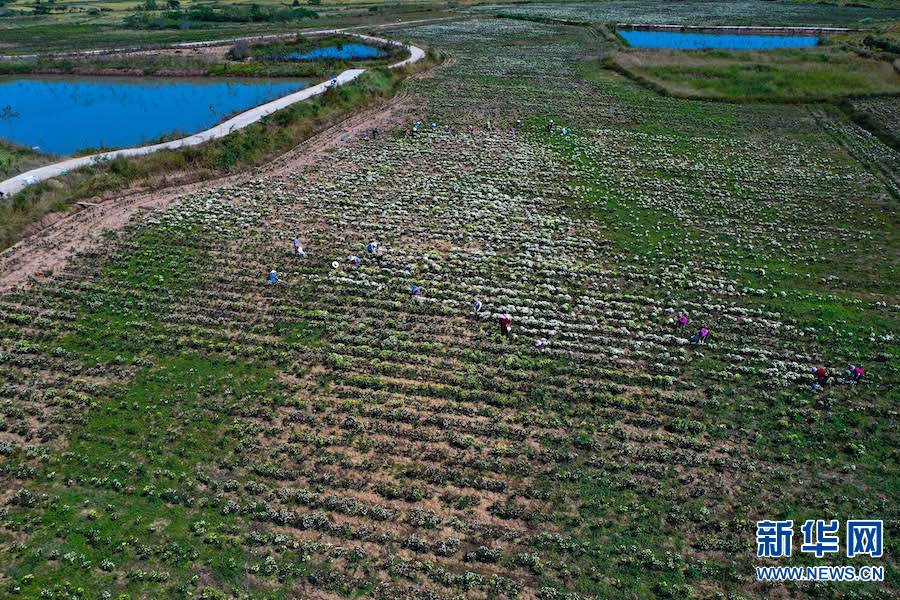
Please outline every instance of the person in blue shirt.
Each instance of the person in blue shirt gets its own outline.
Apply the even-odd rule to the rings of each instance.
[[[275,270],[271,270],[268,276],[268,283],[271,284],[277,283],[279,280],[278,276]]]

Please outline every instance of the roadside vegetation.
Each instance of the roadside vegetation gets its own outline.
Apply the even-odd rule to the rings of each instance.
[[[46,163],[51,158],[28,148],[0,139],[0,178],[6,179],[17,174],[31,169]]]

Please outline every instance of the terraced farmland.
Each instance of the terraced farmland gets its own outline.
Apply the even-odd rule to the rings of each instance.
[[[834,108],[706,103],[661,97],[592,62],[604,44],[583,28],[503,20],[431,24],[401,30],[396,36],[446,51],[452,58],[428,76],[410,80],[393,126],[374,139],[353,137],[313,163],[186,195],[168,209],[141,214],[98,246],[0,298],[0,467],[0,591],[8,597],[531,598],[890,598],[896,593],[897,485],[897,154]],[[876,518],[885,520],[885,584],[764,584],[754,581],[756,519]],[[811,390],[809,369],[820,364],[840,373],[851,362],[866,367],[865,380]],[[309,257],[293,257],[290,239],[299,234]],[[511,315],[512,336],[500,336],[498,315]],[[701,326],[712,330],[705,345],[688,341]],[[376,239],[385,251],[380,262],[364,251]],[[815,564],[847,563],[838,555]],[[264,284],[273,268],[280,283]]]

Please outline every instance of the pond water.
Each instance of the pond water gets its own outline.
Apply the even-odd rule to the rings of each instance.
[[[697,33],[674,31],[634,31],[619,31],[620,35],[632,46],[642,48],[696,49],[760,50],[782,48],[811,47],[819,44],[819,36],[802,36],[747,34]]]
[[[314,49],[305,53],[295,52],[282,55],[279,58],[286,60],[304,61],[338,59],[347,60],[383,57],[388,54],[377,47],[356,43],[349,43],[347,44],[326,46]]]
[[[13,113],[12,118],[0,119],[0,137],[28,147],[37,147],[41,152],[67,154],[89,147],[126,147],[139,145],[174,131],[189,134],[207,129],[230,115],[307,87],[308,83],[300,81],[182,79],[165,78],[49,77],[0,78],[0,111],[9,106]]]

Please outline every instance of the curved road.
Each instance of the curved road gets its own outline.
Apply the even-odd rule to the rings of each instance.
[[[224,137],[236,130],[246,127],[279,110],[325,92],[332,85],[330,80],[315,85],[248,110],[211,128],[183,138],[162,143],[99,153],[70,159],[31,170],[0,182],[0,190],[4,197],[8,197],[37,182],[62,175],[72,170],[120,157],[144,155],[164,149],[173,149],[201,144],[208,141]],[[415,46],[406,46],[400,42],[359,34],[346,34],[367,41],[406,47],[410,53],[410,57],[400,62],[390,65],[389,68],[399,68],[417,62],[425,56],[425,51]],[[350,69],[338,74],[336,81],[337,85],[342,85],[355,79],[364,73],[366,69]],[[347,33],[336,29],[315,33]]]

